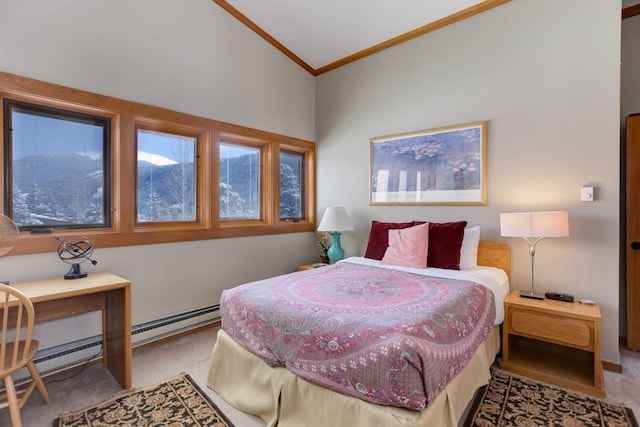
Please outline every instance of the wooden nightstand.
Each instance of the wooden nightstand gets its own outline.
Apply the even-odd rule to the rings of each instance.
[[[311,269],[318,268],[326,266],[330,265],[329,264],[319,263],[316,263],[312,264],[302,265],[298,267],[298,271],[310,270]]]
[[[505,318],[503,326],[503,358],[500,364],[500,368],[516,373],[560,386],[585,392],[600,397],[605,396],[601,357],[601,318],[599,306],[550,300],[537,300],[519,297],[519,291],[513,291],[505,300]]]

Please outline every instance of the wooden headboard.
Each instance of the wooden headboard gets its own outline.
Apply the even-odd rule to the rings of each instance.
[[[510,248],[507,244],[500,242],[480,241],[479,243],[477,261],[478,265],[495,267],[503,269],[510,277]]]

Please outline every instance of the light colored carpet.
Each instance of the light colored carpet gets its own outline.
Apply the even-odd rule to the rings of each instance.
[[[239,411],[232,407],[206,386],[210,358],[218,328],[211,328],[133,353],[133,387],[140,387],[152,384],[186,371],[237,427],[264,427],[265,423],[258,418]],[[76,377],[60,382],[49,383],[50,379],[45,378],[52,403],[46,406],[37,392],[33,394],[22,410],[23,424],[27,427],[50,427],[53,421],[61,412],[80,409],[101,402],[120,390],[120,386],[106,369],[97,364],[88,367]],[[623,375],[605,371],[605,382],[607,393],[607,400],[625,403],[632,408],[636,415],[640,414],[640,353],[621,349]],[[8,409],[2,409],[0,413],[0,426],[10,426]]]
[[[237,410],[232,407],[206,386],[210,358],[217,331],[216,328],[202,331],[142,350],[133,353],[133,387],[141,387],[154,384],[183,372],[189,373],[193,379],[235,425],[235,427],[264,427],[265,423],[260,419]],[[24,427],[51,427],[53,420],[62,412],[81,409],[99,403],[121,390],[120,386],[107,370],[100,363],[88,367],[76,377],[59,382],[53,382],[49,379],[44,379],[52,401],[51,405],[45,405],[37,392],[33,393],[21,411]],[[2,409],[0,413],[0,426],[11,426],[8,409]]]

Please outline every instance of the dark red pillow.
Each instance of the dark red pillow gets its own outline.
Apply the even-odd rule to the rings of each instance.
[[[426,223],[423,221],[416,221],[400,223],[390,222],[381,222],[373,220],[372,223],[367,247],[364,256],[371,259],[382,260],[388,246],[388,231],[391,229],[402,229]]]
[[[460,221],[458,222],[436,223],[430,222],[429,233],[429,239],[427,263],[427,267],[460,270],[460,252],[464,235],[464,230],[468,221]]]

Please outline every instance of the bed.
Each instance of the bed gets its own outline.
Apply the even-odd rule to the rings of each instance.
[[[489,368],[500,348],[499,325],[503,319],[502,302],[509,290],[510,253],[506,244],[480,241],[477,245],[477,267],[458,271],[435,268],[421,269],[385,264],[381,260],[364,257],[351,257],[331,266],[286,275],[240,286],[224,293],[221,302],[223,321],[213,351],[207,385],[237,409],[259,416],[269,426],[456,426],[475,390],[489,381]],[[387,312],[406,313],[429,311],[428,294],[436,298],[451,293],[471,303],[467,307],[455,302],[459,316],[450,315],[445,330],[427,327],[418,332],[414,327],[422,323],[408,318],[403,327],[414,334],[406,340],[413,349],[396,348],[403,364],[381,367],[372,364],[384,353],[393,353],[393,344],[401,340],[395,338],[394,317],[384,318]],[[370,320],[382,320],[388,327],[374,336],[384,338],[382,343],[367,342],[363,349],[352,347],[345,340],[350,333],[337,329],[336,323],[345,322],[354,329],[350,336],[364,337],[372,327],[369,323],[352,325],[350,316],[363,309]],[[347,283],[350,298],[354,298],[353,287],[364,281],[369,284],[378,280],[384,289],[379,300],[371,296],[371,287],[366,287],[366,303],[351,304],[346,311],[338,308],[343,304],[333,291],[341,277],[360,277]],[[433,335],[454,334],[462,330],[470,331],[452,348],[439,343],[434,348],[423,349],[422,340]],[[418,276],[428,275],[430,290],[423,295],[413,286]],[[317,334],[317,320],[323,310],[333,314],[320,322],[336,333]],[[443,364],[444,355],[454,358],[438,370],[431,381],[430,361],[425,357],[435,357],[435,364]],[[275,299],[266,301],[267,314],[252,306],[254,299],[267,298],[259,289]],[[389,280],[407,281],[409,287],[395,293]],[[417,371],[428,380],[416,385],[414,376],[403,376],[406,371]],[[300,319],[301,312],[310,312],[315,320]],[[371,372],[376,372],[387,384],[379,384]],[[410,293],[409,307],[399,294]],[[334,358],[325,361],[318,358],[328,352]],[[321,308],[306,305],[310,300],[317,300]],[[472,330],[470,324],[485,325]],[[349,362],[355,371],[346,371]],[[472,319],[471,311],[479,316]]]

